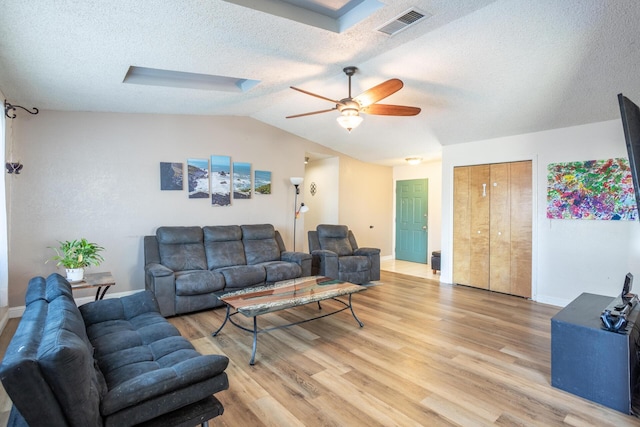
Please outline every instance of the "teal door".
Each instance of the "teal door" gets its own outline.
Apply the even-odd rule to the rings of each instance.
[[[415,180],[404,180],[396,182],[396,259],[420,263],[427,263],[427,243],[428,231],[427,227],[428,221],[428,179],[417,179]]]

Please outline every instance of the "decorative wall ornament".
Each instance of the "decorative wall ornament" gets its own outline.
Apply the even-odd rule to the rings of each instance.
[[[315,182],[312,182],[310,185],[310,192],[312,196],[316,196],[315,195],[317,191],[317,187]]]
[[[548,164],[547,218],[556,219],[632,220],[636,220],[638,216],[631,173],[628,160],[624,158],[584,161]]]
[[[35,115],[39,113],[38,109],[34,107],[32,108],[33,112],[26,108],[18,105],[14,105],[10,104],[5,98],[4,103],[5,117],[12,119],[16,118],[16,109],[19,108],[30,114]]]
[[[188,169],[188,184],[189,198],[209,198],[209,167],[207,159],[188,159],[187,163]]]
[[[252,191],[251,180],[251,163],[235,162],[233,164],[233,199],[250,199]]]
[[[183,190],[183,163],[167,162],[160,162],[160,176],[161,190]]]
[[[7,172],[10,174],[20,174],[21,169],[22,171],[23,166],[21,163],[17,162],[7,162],[5,166],[6,166]]]
[[[254,190],[256,194],[268,195],[271,194],[271,171],[262,171],[256,170],[254,176]]]
[[[212,206],[229,206],[231,203],[231,158],[227,156],[211,155],[211,198]]]

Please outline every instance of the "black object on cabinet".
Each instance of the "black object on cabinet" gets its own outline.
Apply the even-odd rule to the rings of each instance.
[[[638,359],[640,326],[637,322],[640,311],[639,304],[629,313],[626,331],[619,333],[603,330],[600,315],[613,299],[612,297],[583,293],[558,313],[551,320],[551,358],[552,386],[556,387],[595,402],[628,414],[632,412],[632,402],[638,382]]]

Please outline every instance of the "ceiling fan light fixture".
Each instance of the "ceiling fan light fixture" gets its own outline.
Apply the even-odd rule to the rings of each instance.
[[[363,119],[359,114],[358,110],[353,108],[345,108],[341,110],[341,115],[336,119],[339,125],[350,132],[354,129],[360,125]]]

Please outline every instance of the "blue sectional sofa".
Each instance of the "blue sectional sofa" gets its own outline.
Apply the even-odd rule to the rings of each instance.
[[[0,379],[13,404],[8,426],[68,426],[87,427],[116,426],[193,426],[221,414],[224,408],[213,394],[228,388],[228,380],[225,371],[229,361],[225,355],[201,355],[160,313],[153,293],[145,291],[121,298],[101,300],[76,307],[69,283],[61,275],[53,274],[46,279],[36,276],[29,283],[26,295],[26,308],[0,366]]]

